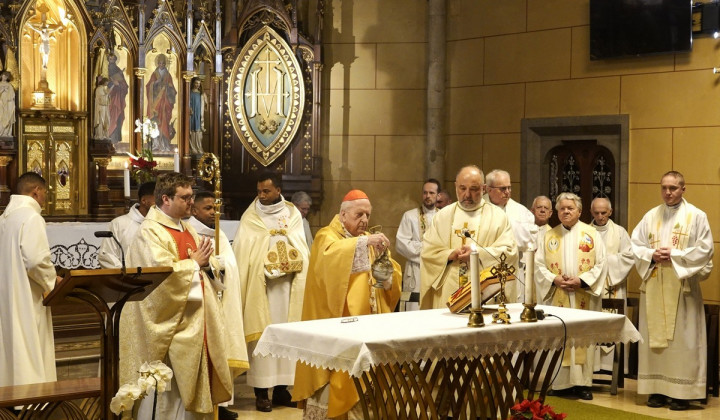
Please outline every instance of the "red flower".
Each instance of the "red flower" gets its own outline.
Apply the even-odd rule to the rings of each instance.
[[[561,413],[557,415],[550,406],[545,405],[544,406],[540,400],[533,400],[531,401],[526,399],[516,404],[511,408],[511,416],[509,420],[524,420],[528,419],[537,420],[562,420],[566,418],[566,414]]]

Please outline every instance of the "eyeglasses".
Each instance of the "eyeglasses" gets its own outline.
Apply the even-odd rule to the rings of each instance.
[[[492,186],[488,186],[488,188],[497,189],[504,193],[505,192],[510,192],[512,188],[511,186],[496,187]]]
[[[195,196],[194,194],[189,194],[187,195],[181,196],[177,196],[173,195],[169,197],[174,198],[176,197],[188,203],[194,200]]]

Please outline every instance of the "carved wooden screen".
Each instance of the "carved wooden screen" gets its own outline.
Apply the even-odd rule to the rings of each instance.
[[[581,218],[583,222],[589,223],[592,219],[590,212],[590,204],[595,197],[604,197],[615,203],[614,179],[615,175],[613,171],[615,164],[613,155],[607,148],[600,146],[593,140],[585,141],[569,141],[550,150],[546,159],[549,176],[548,195],[555,206],[557,195],[563,192],[573,192],[582,199],[583,207]],[[555,226],[559,223],[556,210],[550,221],[551,226]]]

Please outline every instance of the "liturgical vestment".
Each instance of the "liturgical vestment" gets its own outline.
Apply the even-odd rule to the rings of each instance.
[[[704,212],[683,199],[677,206],[671,207],[663,204],[647,212],[632,233],[631,239],[636,268],[643,281],[640,287],[639,329],[644,341],[638,344],[638,394],[661,394],[678,399],[697,399],[706,397],[706,364],[707,350],[705,318],[700,282],[708,277],[713,266],[712,261],[714,250],[713,240],[707,217]],[[652,255],[659,247],[671,247],[670,261],[662,264],[653,263]]]
[[[113,238],[104,238],[98,252],[98,262],[101,268],[122,268],[122,253],[127,253],[145,217],[140,213],[138,203],[132,206],[127,214],[117,217],[110,222],[109,229],[114,235],[122,247],[122,251]]]
[[[367,246],[367,241],[362,239],[365,235],[354,237],[347,232],[336,215],[330,224],[317,232],[313,243],[303,308],[303,320],[311,320],[392,312],[399,300],[400,296],[402,274],[399,264],[391,259],[394,269],[392,277],[392,287],[388,290],[372,287],[374,280],[369,272],[370,264],[376,257],[372,248]],[[298,362],[293,393],[293,400],[304,400],[314,395],[316,391],[329,384],[329,398],[327,412],[327,417],[336,417],[344,414],[358,402],[359,398],[352,380],[347,373],[321,369]],[[364,257],[364,264],[358,264],[360,257]],[[364,271],[357,271],[361,265],[365,265]]]
[[[51,262],[45,224],[39,204],[31,197],[23,195],[12,195],[8,205],[0,217],[0,302],[0,387],[56,381],[55,354],[51,313],[50,308],[43,306],[43,293],[53,290],[56,278],[55,270]]]
[[[503,252],[506,256],[506,265],[517,267],[518,250],[514,240],[512,228],[504,211],[482,199],[476,208],[468,210],[464,209],[456,202],[445,207],[436,214],[429,229],[425,234],[421,256],[421,309],[445,308],[448,299],[460,286],[460,275],[466,269],[458,259],[448,264],[448,258],[453,250],[465,244],[469,246],[476,242],[464,237],[464,232],[468,232],[473,239],[483,247],[478,249],[481,270],[497,264]]]
[[[221,305],[215,288],[193,260],[188,257],[188,251],[196,250],[199,240],[195,230],[186,223],[169,217],[154,205],[149,211],[127,255],[127,265],[131,267],[166,266],[173,268],[173,273],[141,302],[127,302],[120,320],[120,384],[136,382],[141,363],[157,360],[165,362],[174,372],[171,390],[158,396],[158,419],[211,419],[214,405],[231,399],[233,380],[229,366],[239,366],[243,361],[231,360],[226,351],[227,337]],[[177,392],[187,413],[178,410]]]
[[[579,221],[569,230],[561,224],[552,229],[545,234],[542,246],[538,249],[535,257],[537,278],[536,284],[543,299],[542,304],[589,310],[600,311],[602,306],[601,296],[605,278],[605,248],[601,237],[593,227]],[[561,390],[574,386],[592,387],[592,380],[595,346],[579,349],[567,346],[562,365],[552,386],[553,389]],[[568,293],[555,286],[554,280],[557,275],[577,276],[587,287]]]
[[[243,215],[233,243],[233,249],[239,268],[239,281],[241,286],[244,329],[250,360],[250,368],[247,374],[247,384],[257,388],[268,388],[280,385],[289,385],[293,383],[295,372],[295,364],[287,359],[255,357],[253,353],[257,342],[265,329],[269,324],[300,321],[309,255],[301,215],[293,204],[284,200],[281,195],[281,200],[277,203],[263,206],[258,199],[254,200]],[[302,264],[298,271],[292,271],[289,267],[294,264]],[[272,272],[271,266],[277,266],[275,274],[271,277],[266,277]],[[283,264],[289,264],[283,269]]]

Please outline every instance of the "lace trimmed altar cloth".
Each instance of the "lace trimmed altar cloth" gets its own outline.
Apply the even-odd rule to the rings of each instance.
[[[259,341],[253,354],[268,357],[282,357],[319,367],[348,372],[356,378],[373,367],[382,364],[391,364],[422,360],[433,360],[519,352],[523,350],[554,350],[563,347],[564,331],[562,322],[556,318],[548,316],[543,320],[533,323],[519,322],[523,304],[508,304],[512,325],[492,324],[491,309],[484,310],[485,328],[467,328],[468,315],[455,315],[444,309],[403,312],[268,325]],[[567,326],[567,347],[584,347],[598,343],[636,342],[641,340],[640,334],[625,315],[538,305],[537,309],[562,318]]]

